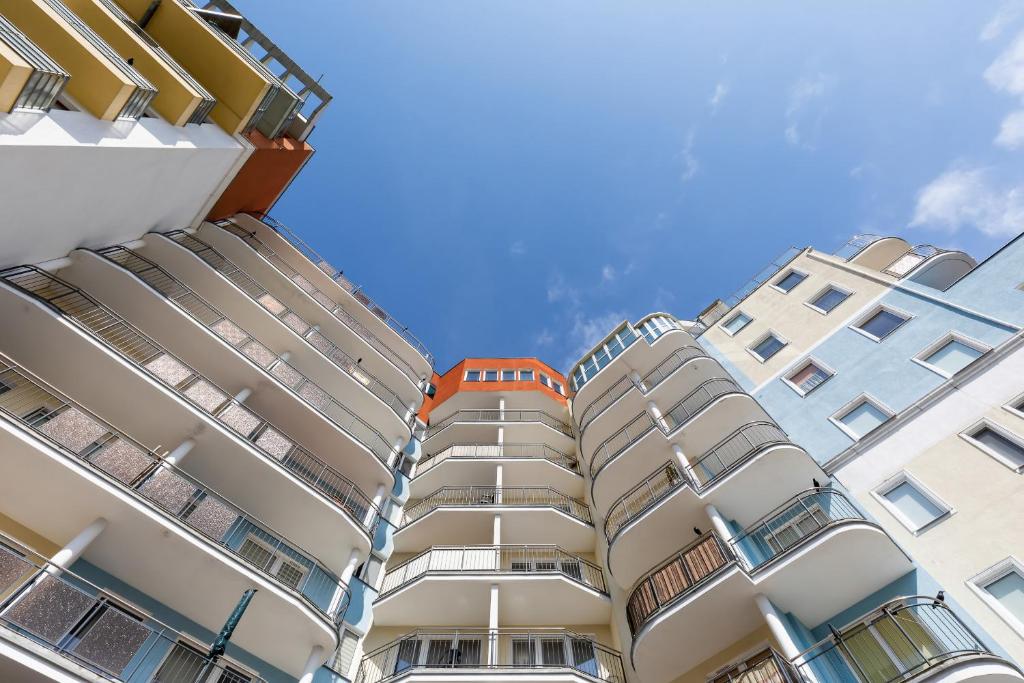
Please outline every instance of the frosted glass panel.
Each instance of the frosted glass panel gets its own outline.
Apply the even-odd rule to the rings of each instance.
[[[885,496],[918,530],[944,514],[944,510],[935,504],[909,482],[903,482],[884,494]]]
[[[887,415],[868,401],[864,401],[859,405],[839,419],[839,420],[858,436],[862,436],[881,424],[888,419]]]
[[[983,354],[979,350],[955,340],[950,341],[926,358],[925,361],[948,372],[952,375]]]
[[[1014,571],[984,587],[1006,609],[1019,620],[1024,621],[1024,577]]]

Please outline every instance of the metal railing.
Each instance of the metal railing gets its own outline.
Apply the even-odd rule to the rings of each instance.
[[[457,411],[440,422],[430,426],[426,431],[424,440],[429,439],[453,424],[462,423],[538,423],[543,424],[569,437],[573,437],[572,427],[559,419],[541,410],[497,409],[463,409]]]
[[[510,444],[459,443],[451,445],[436,454],[425,456],[417,465],[416,473],[417,477],[446,460],[464,458],[470,459],[513,458],[529,458],[546,460],[562,467],[578,475],[581,474],[577,458],[561,452],[545,444]]]
[[[754,276],[743,286],[722,302],[731,309],[737,305],[784,268],[804,250],[794,247],[790,247]]]
[[[739,466],[766,448],[776,445],[791,443],[784,431],[771,421],[747,423],[709,449],[695,461],[690,463],[689,476],[697,487],[706,487],[723,475]]]
[[[401,526],[405,526],[440,507],[492,506],[547,507],[555,508],[588,524],[593,524],[590,511],[586,503],[571,497],[553,488],[541,486],[523,487],[471,486],[450,486],[441,488],[417,501],[409,501],[404,511]]]
[[[943,601],[931,597],[913,596],[894,599],[857,620],[854,624],[839,631],[830,626],[832,634],[794,658],[796,669],[805,683],[894,683],[908,680],[950,660],[974,656],[994,656],[988,648],[952,611]]]
[[[686,474],[681,472],[675,464],[668,462],[623,495],[610,506],[605,522],[604,529],[609,545],[612,543],[622,529],[678,489],[691,484]]]
[[[415,419],[415,408],[401,399],[395,392],[374,375],[365,370],[359,362],[337,346],[317,329],[281,303],[244,271],[208,244],[181,230],[165,233],[149,233],[165,238],[190,251],[214,270],[237,287],[251,299],[283,323],[293,332],[336,366],[363,386],[386,405],[412,429]]]
[[[854,234],[844,245],[834,252],[834,256],[850,261],[857,257],[863,251],[876,242],[886,238],[876,234]]]
[[[949,250],[941,249],[932,245],[925,244],[915,246],[902,254],[891,263],[883,269],[883,272],[898,278],[902,278],[906,277],[929,259],[940,254],[949,252]]]
[[[421,379],[413,367],[396,352],[360,322],[341,305],[313,285],[282,258],[270,247],[264,243],[253,233],[245,229],[228,219],[216,222],[218,226],[227,232],[236,236],[246,244],[257,254],[308,295],[356,335],[377,351],[416,386],[420,385]]]
[[[606,683],[625,683],[625,675],[620,653],[597,643],[591,638],[563,629],[466,628],[462,629],[414,631],[366,655],[361,662],[355,683],[379,683],[417,672],[435,672],[446,670],[500,669],[504,670],[559,669],[569,670]]]
[[[112,599],[99,587],[83,578],[48,562],[43,556],[5,535],[0,536],[0,625],[9,630],[105,678],[120,681],[183,681],[216,680],[222,683],[266,683],[262,677],[209,658],[198,650],[185,644],[182,633],[149,616],[149,612],[120,598]],[[138,676],[153,659],[163,659],[160,668],[143,679]]]
[[[381,597],[398,590],[429,574],[463,573],[468,574],[559,574],[602,593],[607,592],[601,567],[553,545],[482,545],[478,546],[433,546],[395,567],[388,570],[384,577],[380,593]]]
[[[158,93],[157,89],[137,71],[83,21],[59,0],[43,0],[49,7],[78,33],[98,52],[117,69],[123,77],[133,84],[134,89],[118,115],[118,118],[136,120],[140,118]]]
[[[708,683],[797,683],[800,679],[791,662],[773,649],[768,649],[716,675]]]
[[[357,285],[344,276],[343,272],[332,265],[293,231],[282,223],[266,214],[258,214],[261,221],[280,235],[317,268],[327,275],[365,307],[400,336],[434,367],[435,358],[427,349],[424,343],[405,326],[396,319],[385,309],[370,298],[361,286]]]
[[[658,427],[649,413],[646,410],[636,416],[596,448],[590,466],[592,482],[607,464],[622,454],[625,450]]]
[[[749,526],[729,541],[736,555],[749,571],[757,570],[826,529],[846,521],[866,521],[863,516],[846,496],[836,490],[828,488],[812,488],[793,497]]]
[[[627,617],[633,636],[654,616],[716,576],[725,568],[737,564],[730,550],[713,532],[708,532],[650,572],[638,583],[631,593],[627,603]]]
[[[703,382],[694,390],[670,408],[664,412],[663,418],[665,434],[675,431],[685,424],[720,397],[731,394],[741,394],[749,396],[740,386],[730,379],[714,378]]]
[[[68,73],[7,19],[0,13],[0,42],[12,49],[31,66],[32,72],[15,101],[13,108],[48,111],[59,96],[70,77]]]
[[[0,355],[0,414],[110,478],[149,504],[256,569],[289,591],[298,593],[304,601],[336,623],[340,623],[349,599],[347,587],[317,559],[286,540],[284,536],[183,471],[167,463],[152,450],[135,441]]]
[[[263,456],[279,464],[337,506],[372,537],[379,516],[371,501],[353,482],[300,445],[285,433],[248,408],[104,306],[63,280],[32,266],[20,266],[0,272],[0,280],[46,303],[59,314],[77,325],[83,331],[109,347],[133,365],[176,393],[180,397],[252,445]]]

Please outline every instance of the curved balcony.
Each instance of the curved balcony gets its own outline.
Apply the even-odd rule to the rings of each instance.
[[[62,453],[84,463],[133,494],[136,499],[153,509],[167,515],[207,541],[258,570],[284,590],[295,593],[307,604],[338,625],[342,620],[348,599],[348,588],[322,563],[261,521],[187,473],[167,463],[153,451],[140,444],[0,356],[0,415],[49,443]]]
[[[570,425],[542,410],[500,409],[461,409],[437,423],[429,426],[424,434],[423,446],[436,449],[446,448],[451,443],[446,443],[439,435],[457,432],[460,436],[476,441],[486,441],[495,437],[493,429],[498,426],[506,427],[506,439],[528,439],[532,441],[544,441],[545,437],[554,440],[555,444],[567,448],[575,446],[573,431]],[[464,425],[462,430],[449,430],[455,425]]]
[[[468,628],[455,630],[421,630],[413,632],[365,655],[360,665],[355,683],[380,683],[401,678],[414,678],[421,674],[433,680],[447,672],[460,675],[478,673],[486,678],[500,673],[501,680],[528,681],[539,676],[546,680],[559,671],[588,680],[601,681],[605,683],[625,683],[625,674],[620,654],[588,637],[563,629],[493,629]]]
[[[709,679],[709,683],[800,683],[800,679],[792,663],[774,649],[769,648],[724,671]]]
[[[833,629],[829,636],[802,653],[793,660],[800,678],[807,683],[900,683],[911,680],[972,681],[990,683],[1018,683],[1024,677],[1018,667],[994,654],[944,602],[931,597],[913,596],[892,600],[858,619],[851,625],[840,630]]]
[[[191,252],[268,313],[281,321],[287,329],[374,396],[411,428],[415,420],[416,406],[402,400],[397,393],[355,359],[336,345],[316,328],[280,302],[245,272],[208,244],[184,231],[174,231],[166,233],[149,233],[146,238],[153,236],[175,244]]]
[[[421,624],[444,625],[475,623],[488,619],[490,586],[500,584],[499,612],[504,620],[513,623],[529,622],[538,625],[556,625],[564,623],[606,623],[612,613],[601,568],[577,555],[553,545],[482,545],[478,546],[434,546],[388,570],[384,577],[380,595],[373,607],[374,623],[381,625]]]
[[[577,457],[562,452],[542,443],[527,444],[521,443],[461,443],[454,444],[435,454],[426,456],[417,463],[415,474],[410,485],[414,492],[426,493],[444,485],[470,485],[494,476],[495,464],[503,465],[503,484],[513,486],[526,485],[538,481],[544,481],[561,490],[582,489],[582,478]]]
[[[226,663],[213,661],[203,653],[182,643],[185,638],[180,632],[148,615],[147,611],[119,597],[116,602],[107,598],[100,587],[73,573],[50,564],[43,556],[4,535],[0,535],[0,612],[0,624],[6,631],[5,640],[22,651],[38,645],[56,655],[52,662],[81,680],[93,678],[118,681],[191,680],[205,671],[211,680],[265,682],[260,676],[238,671]],[[1,670],[6,680],[32,680],[41,675],[39,669],[7,657]],[[155,671],[146,671],[154,662],[163,662]]]
[[[33,267],[23,266],[0,272],[0,281],[42,302],[61,317],[145,374],[246,442],[270,463],[280,467],[310,487],[343,512],[368,539],[372,537],[378,515],[369,498],[349,479],[301,446],[297,442],[211,382],[108,309],[62,280]]]
[[[352,315],[348,310],[310,282],[253,233],[228,220],[219,223],[219,229],[239,239],[280,274],[314,300],[347,328],[357,337],[378,353],[415,386],[419,387],[424,375],[428,374],[431,368],[426,362],[424,370],[416,370],[410,363]]]
[[[486,545],[493,537],[494,512],[502,512],[502,541],[511,544],[544,543],[558,545],[573,551],[593,551],[593,525],[589,508],[585,503],[551,487],[541,486],[503,487],[491,486],[453,486],[440,488],[422,499],[408,502],[395,537],[395,552],[413,552],[440,543],[454,545],[467,542]]]

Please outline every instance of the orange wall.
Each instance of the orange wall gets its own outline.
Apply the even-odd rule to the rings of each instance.
[[[542,391],[550,397],[565,404],[568,399],[540,383],[538,374],[542,372],[561,384],[564,391],[568,392],[568,385],[564,376],[545,363],[535,358],[468,358],[458,363],[442,375],[435,373],[431,381],[436,387],[435,397],[424,397],[424,402],[419,414],[420,420],[427,422],[431,410],[461,391]],[[467,382],[463,380],[467,369],[506,369],[534,369],[534,382]]]
[[[237,213],[266,213],[315,151],[309,144],[285,137],[271,141],[255,130],[246,136],[256,147],[241,169],[223,193],[209,215],[209,221],[227,218]]]

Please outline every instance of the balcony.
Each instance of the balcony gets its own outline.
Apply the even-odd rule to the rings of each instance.
[[[607,623],[612,613],[601,568],[577,555],[552,545],[483,545],[479,546],[434,546],[390,569],[384,577],[380,596],[374,604],[374,625],[426,624],[451,626],[488,620],[490,587],[499,584],[499,613],[505,621],[512,623],[528,622],[540,626],[567,623]]]
[[[883,269],[884,273],[899,279],[904,279],[943,291],[972,270],[978,263],[965,252],[942,249],[929,245],[917,245],[904,252]]]
[[[41,671],[54,671],[53,676],[72,674],[82,681],[97,675],[100,679],[117,681],[192,680],[205,670],[212,680],[265,683],[263,678],[211,660],[199,651],[181,642],[186,638],[174,629],[146,615],[147,611],[121,599],[108,599],[101,588],[70,572],[57,569],[38,554],[8,537],[0,536],[0,605],[0,638],[25,658],[0,657],[0,679],[13,681],[41,675]],[[53,670],[57,667],[64,670],[59,674]]]
[[[709,678],[709,683],[799,683],[800,679],[792,664],[779,653],[772,649],[768,649],[724,671],[718,673],[713,678]]]
[[[18,109],[48,111],[62,91],[70,76],[66,71],[4,17],[0,14],[0,49],[0,64],[0,71],[6,75],[0,82],[0,112],[6,113]]]
[[[1018,683],[1024,676],[1016,666],[992,653],[945,603],[930,597],[915,596],[896,599],[861,617],[853,624],[840,630],[832,629],[831,635],[800,654],[794,661],[801,680],[810,683],[899,683],[913,679],[935,681],[984,681],[988,683]]]
[[[572,677],[609,683],[624,683],[625,676],[620,654],[586,637],[564,629],[489,629],[469,628],[447,631],[422,630],[413,632],[366,655],[361,662],[355,683],[378,683],[400,678],[415,678],[420,675],[433,681],[446,672],[461,678],[474,673],[483,677],[500,676],[500,680],[551,680],[559,673]]]
[[[575,442],[572,427],[558,418],[542,410],[496,409],[461,409],[427,428],[423,440],[424,448],[435,450],[444,449],[455,443],[447,439],[463,438],[484,442],[495,437],[494,427],[506,427],[506,438],[513,440],[547,442],[564,449],[575,448]],[[460,429],[448,429],[458,424]]]
[[[582,479],[577,458],[542,443],[457,443],[435,454],[426,456],[418,462],[411,486],[414,493],[418,490],[422,493],[434,490],[442,485],[470,485],[494,476],[495,464],[501,464],[503,468],[503,483],[511,486],[528,485],[537,481],[545,481],[560,490],[582,494]]]
[[[486,544],[492,541],[494,512],[502,512],[502,541],[511,544],[543,543],[557,545],[575,552],[592,552],[594,545],[592,520],[589,509],[585,503],[550,487],[540,486],[507,487],[485,486],[452,486],[439,489],[419,500],[410,500],[405,508],[400,526],[394,536],[396,552],[413,552],[440,543],[453,545],[463,543]]]

